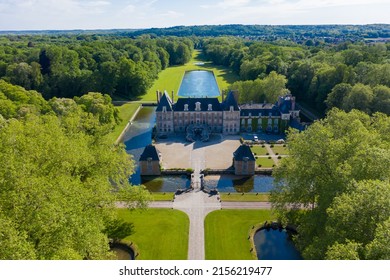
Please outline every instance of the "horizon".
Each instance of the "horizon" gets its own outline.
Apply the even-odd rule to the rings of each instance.
[[[177,26],[232,25],[262,25],[275,26],[298,25],[357,25],[390,24],[390,18],[387,13],[390,9],[390,0],[319,0],[315,1],[305,0],[199,0],[195,1],[141,0],[92,0],[86,1],[72,0],[9,0],[0,4],[0,31],[48,31],[53,30],[60,31],[83,30],[142,29],[159,28],[168,28]]]
[[[390,23],[379,23],[357,24],[335,24],[331,23],[327,24],[244,24],[229,23],[225,24],[217,24],[183,25],[179,25],[164,27],[159,27],[137,28],[100,28],[92,29],[94,28],[88,29],[79,28],[71,29],[36,29],[14,30],[0,30],[1,33],[10,32],[48,32],[52,31],[54,32],[59,31],[57,32],[76,31],[109,31],[120,30],[118,31],[132,30],[136,31],[137,30],[161,29],[167,29],[179,27],[184,27],[207,26],[213,26],[211,27],[220,26],[235,26],[233,25],[242,26],[300,26],[363,26],[386,25],[390,25]]]

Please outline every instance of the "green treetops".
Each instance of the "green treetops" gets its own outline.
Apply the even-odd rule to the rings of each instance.
[[[377,229],[384,226],[385,222],[389,217],[390,209],[390,154],[389,129],[390,117],[383,114],[376,114],[371,117],[362,112],[354,110],[348,113],[333,108],[326,118],[313,124],[306,131],[299,133],[291,130],[288,136],[290,157],[282,159],[281,165],[275,169],[274,174],[277,186],[271,197],[273,204],[283,221],[296,224],[300,234],[297,240],[297,244],[302,251],[304,257],[310,259],[339,258],[343,252],[343,258],[372,258],[385,258],[378,240],[387,240]]]

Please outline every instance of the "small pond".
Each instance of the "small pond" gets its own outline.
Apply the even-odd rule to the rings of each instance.
[[[273,183],[274,179],[272,176],[259,175],[255,175],[250,177],[246,177],[229,175],[220,175],[216,176],[210,175],[205,177],[205,181],[206,187],[211,188],[217,188],[219,192],[252,192],[259,193],[270,192],[274,187]]]
[[[220,94],[216,79],[212,71],[196,70],[194,71],[189,71],[185,72],[184,76],[181,83],[178,93],[178,97],[218,97]]]
[[[295,247],[290,237],[288,232],[284,229],[280,230],[270,228],[272,229],[264,229],[257,231],[254,237],[254,241],[257,253],[257,258],[260,260],[303,260],[299,252]]]
[[[119,260],[134,260],[134,251],[128,246],[124,244],[118,243],[117,243],[110,245],[110,250],[116,254],[116,259]]]

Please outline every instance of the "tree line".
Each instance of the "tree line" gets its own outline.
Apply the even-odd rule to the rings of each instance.
[[[390,44],[381,44],[347,43],[329,46],[304,46],[295,44],[291,42],[282,42],[275,44],[249,41],[232,37],[202,39],[202,44],[205,55],[216,64],[231,67],[247,85],[251,86],[255,92],[254,84],[267,77],[273,72],[284,77],[286,81],[286,88],[281,91],[287,89],[300,101],[306,103],[322,115],[328,110],[334,107],[350,110],[354,108],[369,112],[383,112],[390,115],[390,98]],[[245,102],[255,99],[261,100],[262,91],[260,86],[258,96],[254,93],[248,93],[242,92],[242,97]],[[279,85],[284,85],[283,77],[278,77]],[[242,82],[232,87],[242,87]]]
[[[0,37],[0,78],[15,85],[19,85],[28,90],[32,89],[41,92],[46,99],[54,97],[66,97],[81,96],[89,92],[100,92],[115,97],[120,97],[126,99],[135,99],[146,92],[157,77],[159,72],[169,66],[183,64],[190,61],[194,43],[189,38],[169,38],[151,39],[147,36],[135,39],[112,36],[97,36],[91,35],[79,36],[73,35],[65,36],[36,36],[27,35],[23,36],[6,36]]]

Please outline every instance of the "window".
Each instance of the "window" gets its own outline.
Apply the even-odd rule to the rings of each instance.
[[[208,104],[208,111],[212,111],[212,104]]]
[[[196,104],[195,111],[200,111],[201,109],[200,105],[202,104],[200,102],[196,102],[195,104],[195,106]]]
[[[234,106],[230,106],[230,112],[233,112],[234,110]]]
[[[163,106],[162,111],[164,112],[168,111],[166,109],[166,106]]]
[[[188,104],[184,104],[184,111],[188,111]]]

